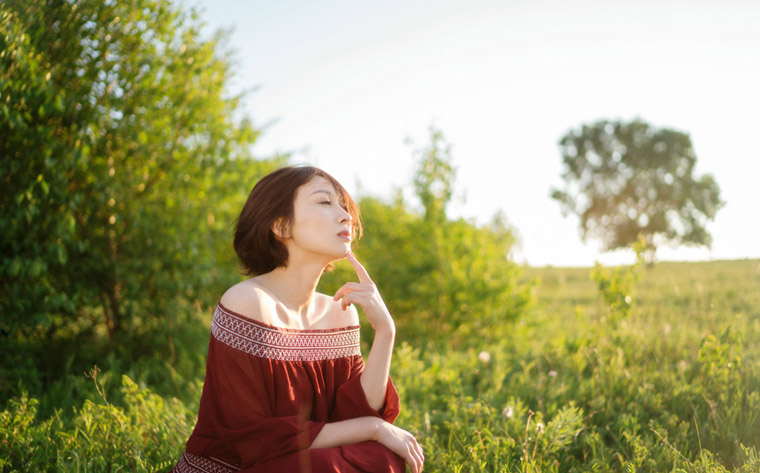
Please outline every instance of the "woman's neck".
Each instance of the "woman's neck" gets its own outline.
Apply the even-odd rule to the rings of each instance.
[[[287,266],[278,267],[268,273],[256,277],[257,282],[261,283],[277,297],[288,309],[296,314],[303,320],[309,320],[312,312],[313,302],[317,286],[326,264],[313,262],[309,263],[296,261],[291,257]]]

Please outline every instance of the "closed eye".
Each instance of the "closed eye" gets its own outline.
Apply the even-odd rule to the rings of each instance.
[[[331,205],[331,202],[329,201],[322,201],[324,202],[320,202],[320,204],[324,204]]]

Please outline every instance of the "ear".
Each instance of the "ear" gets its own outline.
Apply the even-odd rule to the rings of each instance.
[[[288,227],[285,223],[284,218],[280,217],[273,222],[271,229],[275,236],[279,239],[285,239],[290,237],[290,233]]]

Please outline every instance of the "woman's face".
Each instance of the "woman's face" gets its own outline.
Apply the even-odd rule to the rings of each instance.
[[[317,176],[297,189],[294,204],[294,211],[293,218],[283,240],[291,256],[301,253],[326,256],[328,261],[343,258],[350,249],[352,237],[351,232],[351,216],[341,205],[338,195],[328,179]]]

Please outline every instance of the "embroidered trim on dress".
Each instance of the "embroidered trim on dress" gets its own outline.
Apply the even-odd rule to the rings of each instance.
[[[191,454],[185,451],[172,472],[183,473],[233,473],[239,471],[239,469],[218,460],[220,463],[207,458]]]
[[[292,361],[312,361],[339,358],[360,355],[360,327],[356,326],[332,329],[320,329],[304,330],[279,328],[241,317],[225,309],[219,304],[214,313],[211,330],[212,335],[219,341],[231,347],[252,355],[275,360]]]

